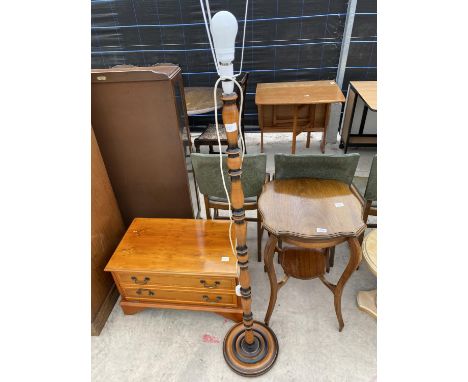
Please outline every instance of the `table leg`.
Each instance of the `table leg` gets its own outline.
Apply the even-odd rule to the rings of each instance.
[[[322,140],[320,148],[322,153],[325,153],[326,138],[327,132],[330,116],[331,108],[331,104],[327,104],[326,106],[325,123],[324,130],[322,136]]]
[[[262,154],[264,149],[263,144],[263,110],[261,105],[258,105],[258,120],[261,136],[261,140],[260,151]]]
[[[358,294],[357,299],[357,303],[360,310],[364,311],[369,314],[375,318],[377,318],[377,290],[375,289],[376,290],[366,291],[360,291]]]
[[[363,112],[361,118],[360,128],[359,131],[359,135],[362,135],[364,132],[364,128],[367,116],[368,111],[368,107],[365,103],[364,105]]]
[[[344,322],[342,316],[341,308],[341,304],[342,292],[345,285],[350,277],[357,267],[361,260],[362,254],[361,247],[357,238],[355,237],[351,237],[347,239],[351,252],[349,261],[334,290],[334,302],[336,314],[339,324],[339,331],[341,332],[344,326]]]
[[[311,132],[308,132],[307,135],[306,148],[309,148],[310,146],[310,142]]]
[[[275,249],[277,242],[277,238],[271,233],[266,245],[264,252],[264,260],[270,283],[270,297],[268,309],[264,321],[266,325],[268,325],[276,302],[277,296],[278,286],[277,279],[273,263],[273,257]]]
[[[356,108],[358,96],[357,92],[354,92],[351,87],[349,87],[349,91],[353,91],[354,95],[354,100],[353,102],[351,115],[349,124],[348,131],[345,142],[344,147],[344,152],[346,155],[348,148],[349,142],[352,131],[354,116]]]
[[[295,105],[293,107],[294,112],[293,113],[293,133],[292,150],[292,154],[295,154],[296,148],[296,137],[297,119],[298,107],[299,106]]]

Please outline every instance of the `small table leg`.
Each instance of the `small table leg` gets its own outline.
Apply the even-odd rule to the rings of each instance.
[[[294,110],[293,121],[293,133],[292,150],[292,154],[295,154],[296,148],[296,137],[297,119],[298,107],[299,106],[295,105],[293,106]]]
[[[355,112],[357,103],[358,95],[357,93],[353,91],[351,87],[349,87],[349,91],[352,91],[354,94],[354,99],[352,107],[351,115],[347,134],[346,139],[344,143],[344,153],[346,154],[348,150],[348,147],[353,125],[354,117]]]
[[[342,292],[345,285],[354,271],[361,261],[362,255],[361,247],[357,238],[356,237],[352,237],[348,239],[348,243],[351,251],[350,259],[345,269],[338,282],[334,291],[334,302],[336,314],[339,324],[339,331],[341,332],[344,326],[344,322],[342,316],[341,308],[341,304]]]
[[[331,104],[327,104],[326,106],[325,123],[324,130],[322,136],[321,146],[320,146],[322,154],[323,153],[325,153],[326,138],[327,132],[330,116],[331,108]]]
[[[273,234],[270,234],[264,252],[264,260],[270,283],[270,297],[268,309],[264,321],[266,325],[268,325],[276,302],[277,297],[278,287],[277,279],[273,263],[273,257],[275,250],[276,245],[278,240]]]

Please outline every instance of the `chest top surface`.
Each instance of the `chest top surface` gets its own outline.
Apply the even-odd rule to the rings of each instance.
[[[322,81],[306,81],[290,82],[268,83],[261,83],[257,84],[255,101],[257,105],[265,105],[312,104],[327,103],[344,102],[345,98],[339,87],[334,81],[328,80]]]
[[[272,181],[265,184],[259,200],[259,209],[265,228],[270,232],[276,235],[284,235],[308,239],[327,239],[341,237],[357,236],[364,231],[365,225],[362,219],[362,206],[347,184],[333,180],[311,179],[285,179]]]
[[[223,275],[236,276],[236,258],[232,253],[228,235],[229,229],[229,222],[223,221],[213,221],[189,219],[163,219],[135,218],[106,266],[105,271],[145,271],[175,274],[190,274]],[[233,231],[233,240],[235,239],[234,228]]]

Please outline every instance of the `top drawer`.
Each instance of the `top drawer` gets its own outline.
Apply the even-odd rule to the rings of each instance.
[[[170,275],[150,273],[130,272],[113,272],[118,278],[120,283],[125,286],[132,285],[143,285],[185,287],[218,290],[229,290],[234,292],[236,284],[236,278],[208,276],[210,277],[200,276]]]

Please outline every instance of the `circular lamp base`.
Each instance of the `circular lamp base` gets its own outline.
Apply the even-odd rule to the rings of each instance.
[[[224,358],[231,369],[238,374],[248,377],[258,376],[267,372],[273,365],[276,361],[279,349],[277,338],[273,331],[263,323],[254,320],[253,326],[254,342],[250,345],[245,342],[245,332],[243,322],[239,323],[231,328],[224,339],[223,350]]]

